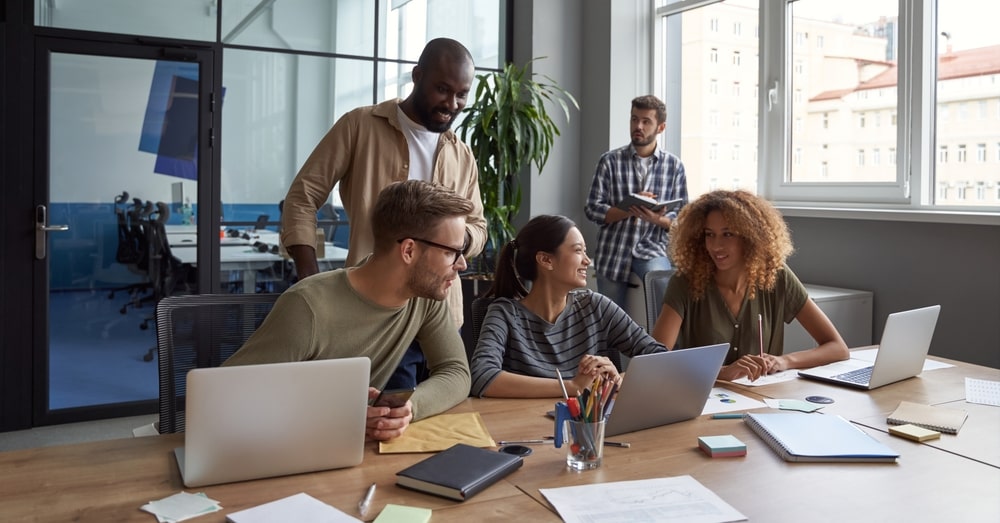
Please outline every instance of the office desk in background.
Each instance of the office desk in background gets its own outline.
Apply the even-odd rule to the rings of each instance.
[[[278,244],[278,232],[266,231],[246,231],[248,238],[227,236],[220,239],[220,271],[238,272],[242,278],[244,292],[253,293],[256,287],[258,271],[265,271],[273,267],[278,263],[292,260],[270,252],[261,252],[253,246],[256,241],[270,246]],[[192,225],[175,225],[167,227],[168,240],[173,255],[184,264],[193,266],[197,265],[197,236]],[[324,257],[318,260],[320,270],[325,271],[343,267],[346,261],[347,250],[328,242],[324,246]]]
[[[753,521],[781,522],[822,521],[1000,521],[1000,467],[979,460],[979,456],[998,453],[1000,441],[990,429],[1000,416],[1000,408],[963,404],[971,414],[958,436],[942,435],[941,444],[916,443],[865,426],[861,429],[902,454],[896,463],[790,463],[782,460],[740,420],[712,420],[709,416],[619,436],[613,439],[630,442],[631,448],[606,448],[601,469],[574,473],[565,468],[565,449],[536,444],[521,469],[462,504],[394,486],[396,472],[428,456],[424,454],[378,455],[376,443],[367,443],[364,462],[357,467],[193,489],[221,502],[224,510],[197,518],[199,522],[223,522],[226,514],[303,491],[357,518],[357,504],[371,482],[379,485],[367,520],[373,519],[388,502],[434,509],[433,521],[560,521],[537,489],[689,474]],[[139,510],[140,505],[184,490],[172,450],[183,443],[183,433],[0,453],[1,515],[11,521],[153,521],[152,516]],[[949,361],[953,368],[930,371],[914,378],[865,393],[801,379],[754,389],[732,388],[752,397],[800,398],[817,393],[837,399],[822,410],[856,421],[859,416],[888,415],[901,397],[950,398],[964,387],[964,376],[1000,381],[1000,370]],[[544,416],[556,400],[467,399],[452,412],[479,411],[494,440],[529,439],[551,434],[553,421]],[[731,434],[747,443],[747,457],[710,459],[697,449],[697,436]],[[951,451],[941,446],[951,440]]]

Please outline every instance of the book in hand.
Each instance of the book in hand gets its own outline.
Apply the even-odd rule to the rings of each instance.
[[[960,409],[926,405],[905,401],[901,401],[899,405],[887,418],[887,423],[891,425],[898,425],[911,424],[931,430],[952,434],[957,434],[967,418],[968,413]]]
[[[839,416],[831,415],[795,413],[748,413],[744,419],[745,423],[755,432],[781,457],[787,461],[804,462],[894,462],[899,454],[872,437],[850,422]]]
[[[666,201],[661,201],[636,193],[631,193],[616,204],[616,207],[625,211],[629,211],[632,206],[644,207],[655,212],[662,212],[665,208],[666,212],[676,211],[683,203],[683,199],[678,199]]]
[[[397,473],[396,484],[402,487],[460,501],[468,499],[522,466],[523,460],[520,456],[493,451],[460,443],[425,459]]]

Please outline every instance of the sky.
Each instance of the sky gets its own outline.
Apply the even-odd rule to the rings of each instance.
[[[939,0],[939,17],[938,30],[950,32],[953,51],[1000,44],[1000,33],[997,29],[997,20],[1000,20],[1000,2],[977,0]],[[794,15],[824,20],[835,20],[839,17],[843,23],[863,24],[877,20],[881,16],[894,15],[898,13],[898,0],[800,0],[794,3]]]

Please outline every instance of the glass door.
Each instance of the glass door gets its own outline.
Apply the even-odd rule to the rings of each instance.
[[[35,410],[38,424],[155,412],[158,386],[153,312],[159,299],[172,294],[197,292],[198,273],[195,267],[198,231],[194,218],[198,202],[198,181],[208,175],[199,155],[208,153],[211,119],[205,98],[211,83],[211,54],[207,51],[178,51],[160,47],[88,43],[55,39],[41,39],[36,57],[37,91],[49,94],[37,97],[38,202],[35,208],[35,259],[47,267],[46,289],[35,289],[47,297],[47,314],[36,321]],[[168,235],[184,235],[193,247],[186,264],[164,250]]]

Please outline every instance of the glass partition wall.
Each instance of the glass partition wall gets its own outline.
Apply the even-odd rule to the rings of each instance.
[[[44,370],[35,375],[37,425],[154,411],[158,388],[154,330],[149,319],[158,298],[171,294],[197,292],[278,292],[289,286],[295,270],[276,248],[282,198],[298,169],[338,117],[356,107],[407,95],[411,88],[410,73],[426,41],[438,37],[456,38],[469,48],[479,70],[499,70],[506,54],[507,1],[501,0],[178,0],[152,3],[127,0],[35,0],[32,18],[38,34],[57,38],[65,54],[52,55],[50,82],[48,132],[49,224],[70,224],[71,231],[49,233],[47,297],[50,304],[35,346],[46,346],[36,360]],[[139,223],[161,222],[168,253],[157,258],[176,262],[177,267],[141,265],[121,256],[124,234],[134,214]],[[139,61],[103,54],[102,41],[142,50],[156,47],[159,58]],[[330,224],[327,246],[345,249],[350,225],[322,215]],[[166,270],[175,271],[169,285],[154,285]],[[137,74],[123,74],[121,64],[137,64]],[[341,209],[336,189],[329,201],[335,212]],[[85,147],[79,138],[114,148]],[[73,55],[75,40],[88,51]],[[91,109],[72,101],[87,99]],[[325,266],[338,266],[335,257]]]

